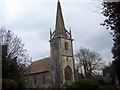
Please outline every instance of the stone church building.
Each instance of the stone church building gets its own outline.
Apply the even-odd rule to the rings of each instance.
[[[65,83],[70,83],[74,81],[75,79],[74,69],[75,70],[73,55],[73,48],[72,44],[73,38],[72,40],[71,30],[69,31],[68,32],[65,28],[64,20],[63,19],[61,7],[60,2],[59,0],[57,3],[56,24],[54,32],[50,31],[50,41],[49,39],[50,45],[50,57],[39,60],[34,62],[29,66],[25,75],[26,83],[27,84],[26,86],[30,88],[50,87],[63,87],[61,86]]]

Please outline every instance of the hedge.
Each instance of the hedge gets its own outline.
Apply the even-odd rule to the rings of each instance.
[[[66,87],[64,88],[70,89],[79,88],[79,90],[97,90],[99,87],[99,83],[95,80],[86,79],[83,79],[76,81],[68,85],[68,84],[63,85]]]

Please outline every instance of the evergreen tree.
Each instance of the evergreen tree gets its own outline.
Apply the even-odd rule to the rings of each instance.
[[[115,61],[113,62],[115,70],[115,74],[116,74],[119,81],[120,83],[120,1],[118,2],[103,2],[102,6],[103,5],[102,13],[106,18],[106,19],[102,25],[105,26],[106,26],[107,29],[111,29],[111,34],[113,37],[114,44],[112,48],[113,58]]]
[[[17,36],[13,36],[15,35],[9,30],[5,30],[4,28],[1,28],[0,31],[1,36],[1,40],[0,44],[2,47],[2,73],[3,83],[4,81],[3,86],[3,88],[10,88],[8,87],[12,85],[7,85],[7,82],[9,82],[9,80],[13,80],[11,81],[14,82],[17,86],[15,87],[23,87],[24,83],[24,77],[25,69],[24,69],[26,65],[30,64],[31,62],[31,60],[27,53],[27,51],[23,48],[24,44],[22,44],[21,38],[20,40]]]

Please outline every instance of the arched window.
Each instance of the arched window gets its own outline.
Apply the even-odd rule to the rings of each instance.
[[[72,71],[70,67],[68,66],[66,66],[65,71],[65,81],[72,81]]]
[[[65,50],[68,50],[68,44],[69,43],[65,42]]]
[[[36,76],[34,76],[34,84],[36,84]]]
[[[45,84],[45,77],[46,76],[42,75],[42,84]]]

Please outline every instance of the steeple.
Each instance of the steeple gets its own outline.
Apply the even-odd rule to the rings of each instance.
[[[64,19],[63,21],[62,11],[60,3],[60,1],[58,0],[57,5],[56,19],[56,23],[55,30],[52,32],[50,28],[50,54],[51,66],[50,70],[51,80],[50,80],[53,85],[55,85],[55,87],[60,87],[64,84],[62,83],[70,83],[74,81],[74,67],[73,50],[72,42],[73,40],[71,34],[71,29],[70,27],[70,31],[66,30],[65,28]],[[70,77],[67,77],[68,76]]]
[[[63,16],[62,15],[62,11],[60,3],[60,1],[58,0],[57,5],[57,11],[56,15],[57,13],[56,18],[56,24],[55,31],[56,29],[55,34],[58,36],[66,36],[66,32],[64,24]]]

